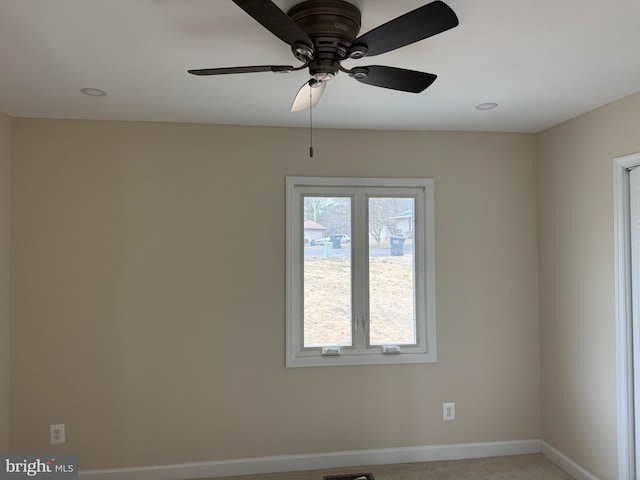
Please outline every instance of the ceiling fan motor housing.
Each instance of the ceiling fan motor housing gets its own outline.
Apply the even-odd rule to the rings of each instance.
[[[231,0],[275,36],[289,45],[296,59],[303,63],[297,67],[286,65],[260,65],[187,70],[191,74],[200,76],[263,72],[292,72],[308,69],[311,77],[298,92],[291,111],[297,111],[298,100],[302,95],[311,101],[305,103],[305,108],[310,108],[317,103],[327,81],[332,79],[341,71],[363,84],[405,92],[418,93],[430,86],[436,78],[434,74],[406,69],[380,65],[361,66],[348,69],[340,65],[344,59],[359,59],[392,51],[428,38],[457,26],[459,22],[455,12],[441,0],[435,0],[388,21],[358,37],[361,26],[361,13],[358,7],[344,0],[306,0],[296,5],[286,13],[271,0]],[[310,93],[315,86],[316,95]]]
[[[358,8],[350,3],[340,0],[308,0],[293,7],[287,14],[299,27],[305,31],[314,44],[315,51],[309,65],[310,74],[314,79],[324,81],[332,79],[339,71],[339,61],[347,57],[349,49],[358,35],[361,25],[361,14]],[[301,53],[294,48],[294,55],[301,60],[305,61]]]

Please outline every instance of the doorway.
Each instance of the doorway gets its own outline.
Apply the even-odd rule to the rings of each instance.
[[[640,196],[640,168],[633,176],[633,188],[631,171],[640,165],[640,152],[615,159],[613,164],[614,170],[614,212],[616,339],[618,431],[618,479],[623,480],[640,480],[640,473],[637,469],[640,465],[640,449],[640,425],[636,427],[636,410],[640,413],[640,298],[635,299],[636,306],[635,311],[637,318],[634,319],[634,287],[640,297],[640,256],[632,253],[634,240],[640,249],[640,222],[632,229],[632,192],[636,191]],[[639,197],[633,206],[633,215],[640,220]],[[639,368],[634,368],[634,347],[638,353],[635,358]],[[634,259],[637,266],[635,275],[633,265]],[[634,399],[638,400],[638,406],[634,406]],[[637,230],[632,241],[633,229]],[[638,378],[634,381],[634,370]]]

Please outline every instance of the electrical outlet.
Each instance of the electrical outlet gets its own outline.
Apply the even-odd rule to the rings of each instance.
[[[50,425],[50,444],[64,444],[66,440],[65,439],[65,424],[56,424],[54,425]]]
[[[444,421],[448,421],[455,420],[455,403],[443,403],[443,419]]]

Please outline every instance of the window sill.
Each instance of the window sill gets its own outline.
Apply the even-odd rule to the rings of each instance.
[[[286,360],[286,368],[305,367],[347,366],[362,365],[382,365],[432,363],[436,362],[436,353],[411,353],[385,354],[377,352],[375,353],[370,353],[330,355],[323,356],[319,355],[310,355],[288,356]]]

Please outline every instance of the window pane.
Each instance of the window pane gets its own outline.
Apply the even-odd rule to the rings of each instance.
[[[351,297],[351,199],[344,197],[314,197],[304,196],[304,267],[303,271],[304,293],[304,347],[335,346],[352,346],[351,320],[352,316]]]
[[[369,289],[370,345],[401,344],[416,344],[414,260],[414,247],[413,243],[415,202],[413,198],[390,198],[370,197],[368,204],[369,232]]]

